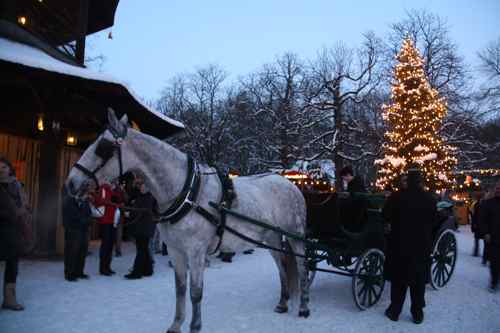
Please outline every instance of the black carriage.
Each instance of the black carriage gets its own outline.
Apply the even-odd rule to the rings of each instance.
[[[363,311],[377,303],[383,293],[385,282],[384,276],[385,242],[384,221],[382,215],[382,208],[386,198],[381,194],[369,194],[315,193],[304,193],[307,205],[308,217],[306,250],[309,284],[313,283],[316,272],[320,271],[352,277],[352,293],[356,306]],[[434,239],[430,283],[434,289],[440,289],[448,283],[453,273],[456,261],[457,251],[456,237],[452,231],[453,225],[443,217],[439,225],[434,231]],[[326,262],[330,268],[321,268],[317,266],[322,262]]]

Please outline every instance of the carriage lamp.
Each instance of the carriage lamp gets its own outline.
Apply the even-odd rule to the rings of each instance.
[[[74,146],[77,145],[77,139],[76,135],[72,134],[73,133],[68,133],[66,140],[66,144],[70,146]]]
[[[45,129],[44,119],[43,114],[38,114],[36,118],[36,127],[38,131],[43,132]]]
[[[17,21],[19,24],[24,26],[24,24],[25,26],[27,22],[27,18],[24,16],[19,16],[17,20]]]

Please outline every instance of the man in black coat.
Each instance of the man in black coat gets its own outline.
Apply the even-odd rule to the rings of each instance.
[[[75,282],[78,278],[85,279],[90,277],[84,271],[85,261],[88,250],[88,230],[91,219],[91,213],[89,201],[91,197],[91,184],[87,181],[82,187],[77,196],[72,195],[63,190],[63,197],[62,208],[65,243],[64,256],[64,264],[65,280]]]
[[[388,238],[388,246],[386,260],[386,269],[391,281],[391,303],[386,312],[386,316],[394,321],[398,320],[405,298],[407,289],[410,288],[411,304],[411,311],[414,322],[418,324],[422,322],[424,317],[423,310],[425,303],[424,295],[430,272],[432,241],[432,231],[437,221],[437,214],[436,201],[432,195],[422,189],[420,171],[411,168],[408,173],[407,188],[389,198],[384,210],[385,216],[390,224],[391,231]]]
[[[139,279],[145,276],[151,276],[153,273],[153,263],[151,255],[148,248],[151,237],[153,237],[156,225],[153,219],[158,213],[157,201],[147,189],[143,177],[140,173],[136,173],[136,177],[134,181],[135,192],[132,196],[133,198],[131,202],[133,209],[131,212],[130,221],[128,226],[130,235],[135,238],[136,249],[137,251],[132,272],[126,275],[125,278],[130,279]]]
[[[484,201],[481,206],[481,212],[479,218],[480,219],[479,226],[485,241],[488,245],[488,252],[490,263],[491,282],[490,291],[494,292],[498,291],[498,286],[500,271],[500,180],[495,187],[494,197]]]

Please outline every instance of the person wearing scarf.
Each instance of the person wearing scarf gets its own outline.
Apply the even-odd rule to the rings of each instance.
[[[5,261],[4,283],[3,287],[4,297],[2,308],[17,311],[25,310],[23,306],[16,301],[16,283],[18,272],[18,268],[19,256],[21,255],[23,230],[20,220],[26,216],[21,183],[16,179],[14,170],[10,162],[5,157],[0,157],[0,260]]]

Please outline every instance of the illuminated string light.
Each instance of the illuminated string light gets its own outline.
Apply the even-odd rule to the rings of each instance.
[[[386,141],[383,145],[384,153],[384,158],[376,161],[378,168],[378,178],[375,185],[382,189],[389,186],[398,191],[398,183],[399,175],[407,171],[410,165],[418,164],[424,173],[424,187],[437,193],[446,188],[451,188],[454,182],[454,175],[452,171],[458,162],[454,156],[456,148],[445,144],[437,134],[447,113],[447,103],[429,83],[423,69],[424,63],[418,51],[410,39],[406,39],[403,43],[402,47],[396,58],[399,62],[394,68],[394,77],[391,89],[391,103],[382,105],[383,119],[387,124],[389,129],[384,136]]]

